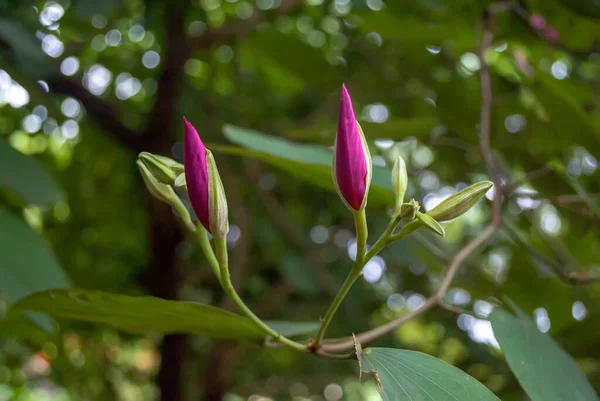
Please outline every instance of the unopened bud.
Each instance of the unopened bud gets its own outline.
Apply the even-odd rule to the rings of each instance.
[[[529,23],[531,27],[537,30],[541,30],[545,28],[546,26],[546,22],[543,16],[539,14],[532,14],[529,19]]]
[[[142,161],[138,160],[135,162],[139,169],[144,182],[147,188],[152,195],[158,199],[166,203],[171,204],[178,198],[173,188],[169,185],[159,182],[157,178],[150,171]]]
[[[434,219],[439,222],[451,220],[464,214],[476,204],[487,192],[493,185],[493,183],[489,181],[483,181],[474,184],[460,191],[441,202],[441,203],[426,214],[430,216]]]
[[[421,208],[420,207],[419,203],[414,199],[410,199],[412,200],[407,203],[405,203],[401,205],[400,210],[400,215],[403,221],[411,221],[415,219],[417,211]]]
[[[442,226],[433,218],[430,215],[422,213],[418,211],[416,211],[416,216],[417,218],[423,225],[431,230],[437,234],[441,236],[445,236],[445,232]]]
[[[560,33],[555,29],[551,27],[546,27],[542,32],[543,36],[547,39],[546,40],[552,43],[558,43],[560,40]]]
[[[173,185],[178,174],[184,170],[182,165],[167,157],[157,155],[147,152],[143,152],[139,154],[139,159],[145,166],[156,178],[161,183],[169,185]]]
[[[395,207],[396,211],[400,210],[401,206],[404,202],[404,198],[406,191],[408,183],[408,177],[407,173],[406,164],[401,156],[398,156],[394,164],[392,171],[392,183],[394,192],[396,199]]]
[[[338,129],[335,141],[333,165],[333,176],[336,189],[344,202],[351,210],[356,211],[363,210],[366,204],[372,173],[372,163],[368,146],[361,127],[356,120],[350,96],[345,86],[343,84],[341,94],[338,121]]]

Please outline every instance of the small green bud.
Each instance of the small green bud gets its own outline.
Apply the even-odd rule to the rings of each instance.
[[[161,183],[169,185],[173,185],[178,174],[184,170],[182,165],[167,157],[157,155],[147,152],[143,152],[137,157],[156,178]]]
[[[229,229],[228,214],[228,208],[227,201],[223,185],[217,169],[216,163],[212,154],[209,150],[206,150],[206,157],[209,183],[208,184],[209,197],[208,201],[210,232],[215,237],[222,237],[226,235]]]
[[[406,164],[401,156],[398,156],[394,164],[392,171],[392,182],[394,193],[396,197],[396,202],[395,207],[396,211],[400,210],[401,206],[404,202],[404,198],[406,191],[408,183],[408,177],[407,173]]]
[[[420,207],[419,203],[414,199],[410,199],[412,200],[407,203],[405,203],[401,205],[400,210],[400,215],[403,221],[411,221],[415,219],[416,215],[416,214],[420,208]]]
[[[493,183],[489,181],[483,181],[474,184],[460,191],[446,199],[433,209],[427,212],[427,214],[439,222],[451,220],[464,214],[476,204],[487,192],[493,185]]]
[[[147,188],[152,195],[158,199],[164,202],[169,204],[173,204],[178,198],[173,188],[169,185],[159,182],[157,178],[155,177],[141,160],[137,160],[136,163],[139,169],[144,182]]]
[[[428,228],[437,234],[441,236],[445,236],[445,232],[442,226],[433,218],[430,215],[422,213],[418,211],[416,211],[416,216],[419,221]]]

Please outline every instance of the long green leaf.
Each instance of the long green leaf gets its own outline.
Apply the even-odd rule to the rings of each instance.
[[[532,321],[523,316],[518,318],[501,309],[495,309],[490,318],[495,336],[503,351],[511,369],[532,401],[599,401],[598,396],[577,364],[549,335],[541,333]]]
[[[73,289],[41,292],[28,297],[17,304],[20,309],[47,313],[54,317],[107,324],[129,332],[186,333],[210,337],[251,341],[259,341],[265,339],[265,334],[249,319],[212,306],[191,302],[166,300],[147,296],[128,296],[91,290]],[[266,322],[272,327],[286,336],[295,336],[316,331],[319,323],[313,322]]]
[[[255,158],[278,167],[304,180],[315,184],[323,188],[335,191],[333,183],[331,168],[333,157],[332,153],[324,147],[299,144],[280,138],[265,135],[255,131],[229,125],[223,128],[227,139],[244,148],[210,145],[212,150]],[[380,167],[374,167],[368,203],[378,205],[390,204],[393,200],[393,195],[391,185],[391,170]]]
[[[0,187],[5,187],[15,192],[22,198],[25,203],[43,206],[51,205],[63,199],[63,194],[52,178],[46,172],[35,158],[24,155],[13,148],[5,140],[0,140]]]
[[[482,384],[461,370],[438,359],[423,353],[413,351],[385,348],[369,348],[362,350],[357,346],[357,353],[362,372],[374,373],[382,394],[384,401],[497,401],[500,400]]]

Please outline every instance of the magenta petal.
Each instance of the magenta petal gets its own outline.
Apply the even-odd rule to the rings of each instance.
[[[350,206],[355,210],[359,210],[363,202],[366,192],[366,178],[368,173],[367,162],[365,154],[364,146],[355,116],[350,96],[344,84],[342,87],[338,123],[338,131],[336,139],[335,153],[335,173],[338,187],[343,197]]]
[[[209,208],[208,204],[209,194],[208,172],[206,156],[206,149],[195,128],[184,118],[184,158],[185,176],[190,200],[197,217],[205,228],[210,232],[209,213]]]

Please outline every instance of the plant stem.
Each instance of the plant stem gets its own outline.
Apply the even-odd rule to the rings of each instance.
[[[355,213],[355,220],[357,236],[357,251],[355,264],[332,302],[323,319],[315,340],[313,345],[313,349],[318,349],[324,337],[326,330],[338,309],[351,287],[360,275],[365,264],[374,256],[385,247],[391,234],[400,220],[396,217],[392,218],[386,229],[370,250],[365,255],[366,241],[368,231],[364,209]]]
[[[209,241],[208,236],[207,230],[199,223],[197,231],[197,236],[200,246],[208,261],[210,266],[218,280],[222,287],[223,286],[222,277],[218,261],[212,248]]]
[[[365,256],[366,243],[368,235],[368,229],[367,225],[365,209],[364,208],[354,213],[356,235],[357,235],[356,261],[357,265],[364,260]]]
[[[360,274],[364,265],[357,258],[355,265],[347,277],[345,281],[333,300],[322,321],[313,346],[314,349],[318,349],[324,337],[327,328],[349,290]]]
[[[186,228],[191,233],[196,232],[196,228],[191,220],[190,213],[182,202],[179,197],[171,202],[172,205],[178,213]]]
[[[214,240],[216,251],[216,256],[220,269],[221,283],[225,292],[236,305],[240,311],[256,324],[261,329],[267,334],[271,336],[273,341],[280,342],[292,348],[304,352],[309,348],[306,345],[296,342],[285,337],[267,325],[249,309],[237,293],[231,281],[228,266],[228,257],[225,237],[215,237]]]

